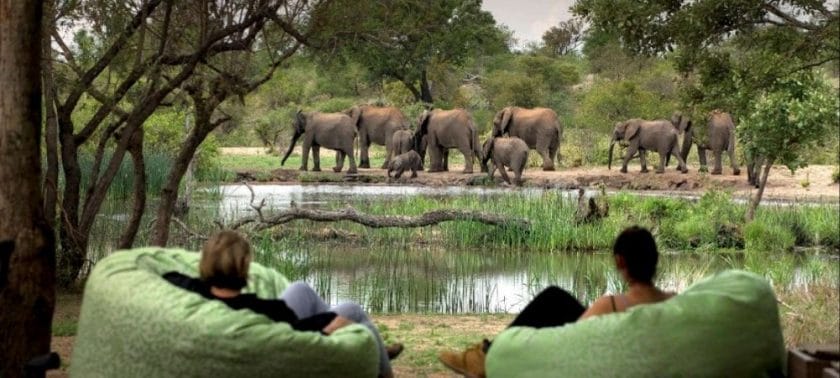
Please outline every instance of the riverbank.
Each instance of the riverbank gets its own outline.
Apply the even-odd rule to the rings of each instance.
[[[381,314],[373,316],[387,342],[403,342],[406,348],[402,355],[393,363],[397,377],[453,377],[437,360],[437,355],[441,350],[462,348],[486,338],[491,338],[503,329],[514,317],[510,314],[477,314],[457,315],[408,313],[404,314]],[[835,287],[815,286],[807,290],[777,291],[780,315],[786,346],[790,347],[807,343],[834,343],[840,336],[840,329],[836,326],[840,321],[836,310],[840,305],[840,294]],[[52,350],[58,352],[62,359],[62,370],[49,372],[48,377],[66,377],[71,358],[81,300],[81,293],[58,293],[53,328]]]
[[[736,177],[729,167],[724,167],[724,175],[713,175],[697,171],[699,167],[690,165],[688,174],[678,173],[672,165],[662,174],[656,174],[649,166],[650,173],[640,173],[640,165],[636,162],[629,165],[627,174],[619,173],[620,166],[609,168],[602,166],[580,167],[558,167],[557,171],[543,171],[538,167],[529,167],[523,175],[526,187],[571,189],[604,187],[609,190],[636,191],[667,195],[671,193],[701,195],[708,190],[724,190],[732,192],[734,198],[747,199],[757,190],[748,184],[745,169]],[[332,173],[333,157],[322,159],[322,172],[299,171],[300,160],[298,155],[292,155],[284,168],[279,168],[279,157],[236,149],[228,151],[220,158],[221,169],[226,172],[225,176],[229,182],[246,180],[252,182],[278,184],[312,183],[361,184],[372,185],[390,183],[388,179],[385,170],[377,168],[382,165],[382,156],[372,155],[370,169],[359,168],[356,175],[346,175],[347,163],[342,173]],[[840,184],[833,182],[836,166],[826,165],[814,165],[792,172],[784,166],[773,166],[764,195],[764,200],[806,201],[811,202],[840,203]],[[438,187],[449,186],[505,186],[497,171],[494,181],[489,181],[476,164],[472,174],[462,174],[463,163],[454,162],[448,172],[419,172],[417,178],[401,177],[391,183]]]

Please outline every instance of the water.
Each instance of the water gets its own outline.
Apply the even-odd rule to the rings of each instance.
[[[526,251],[447,251],[439,248],[408,245],[374,249],[342,246],[336,243],[313,245],[306,250],[280,251],[257,248],[258,261],[278,269],[294,280],[305,280],[333,303],[348,301],[358,302],[370,311],[386,313],[402,312],[441,313],[517,313],[536,294],[548,285],[557,285],[571,292],[586,304],[605,293],[616,293],[625,289],[614,267],[611,253],[575,253],[537,254]],[[814,258],[780,257],[755,263],[734,256],[679,253],[664,253],[659,261],[658,284],[666,290],[680,292],[700,278],[728,269],[746,269],[764,274],[779,289],[801,289],[813,284],[838,285],[837,261],[830,258]]]
[[[284,209],[294,204],[299,207],[312,208],[323,207],[330,203],[348,204],[369,201],[383,201],[396,200],[411,196],[420,196],[436,198],[467,195],[490,196],[512,193],[536,197],[548,191],[564,193],[570,197],[577,198],[578,190],[570,190],[530,187],[526,188],[496,188],[461,186],[433,187],[428,186],[376,185],[357,186],[347,185],[272,185],[251,185],[256,203],[265,200],[265,209]],[[218,186],[223,198],[217,205],[222,219],[233,219],[251,211],[252,192],[244,184]],[[690,200],[698,200],[701,196],[691,193],[642,191],[633,193],[642,196],[653,196],[682,198]],[[789,205],[794,206],[810,205],[827,206],[833,205],[819,202],[786,201],[782,200],[763,200],[763,206]],[[585,189],[585,196],[597,194],[597,190]],[[735,198],[732,202],[744,204],[747,200]]]
[[[303,247],[282,242],[255,240],[256,260],[277,269],[292,280],[305,280],[332,303],[354,301],[377,313],[411,312],[428,313],[516,313],[537,293],[548,285],[557,285],[569,290],[586,304],[603,294],[621,291],[623,284],[615,271],[612,255],[606,251],[598,253],[547,253],[494,245],[480,250],[447,250],[437,245],[410,243],[393,245],[353,246],[334,241],[308,243]],[[668,250],[660,259],[658,282],[665,289],[679,292],[695,281],[710,274],[732,268],[754,271],[767,277],[777,289],[805,289],[816,284],[837,287],[840,270],[836,257],[782,255],[764,256],[758,261],[745,261],[742,255],[717,254],[708,252],[698,254]],[[550,189],[504,189],[469,187],[364,186],[328,185],[254,185],[256,200],[266,199],[266,208],[281,209],[292,205],[314,208],[395,201],[410,196],[437,198],[471,195],[494,197],[514,193],[538,197]],[[192,204],[187,223],[192,227],[211,227],[214,219],[227,221],[250,214],[251,192],[244,185],[225,185],[211,191],[219,196],[202,196]],[[94,232],[92,260],[112,251],[127,218],[125,201],[107,201]],[[144,245],[148,239],[147,232],[157,204],[150,200],[137,245]],[[198,250],[201,240],[175,239],[174,235],[171,244]],[[576,196],[578,191],[563,191],[565,195]],[[435,233],[435,227],[420,232]]]

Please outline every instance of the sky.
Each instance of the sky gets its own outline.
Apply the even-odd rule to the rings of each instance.
[[[514,31],[514,37],[519,40],[519,47],[530,41],[541,41],[542,34],[551,27],[571,18],[569,8],[575,0],[484,0],[482,8],[492,13],[496,21],[506,25]]]

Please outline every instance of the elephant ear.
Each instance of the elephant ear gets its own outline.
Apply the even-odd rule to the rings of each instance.
[[[509,131],[510,124],[512,119],[512,107],[507,107],[502,110],[502,118],[499,127],[502,135]]]
[[[425,109],[418,119],[418,124],[417,131],[421,137],[427,134],[428,130],[428,123],[430,118],[431,112]]]
[[[626,124],[626,128],[625,135],[624,139],[628,141],[632,139],[638,132],[640,128],[640,122],[638,121],[628,121]]]
[[[306,120],[306,115],[301,111],[303,110],[298,110],[296,113],[295,118],[295,122],[297,126],[298,129],[302,130],[305,128]]]

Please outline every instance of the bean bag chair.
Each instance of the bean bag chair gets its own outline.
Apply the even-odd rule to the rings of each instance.
[[[495,338],[486,358],[487,377],[590,377],[595,376],[620,377],[741,377],[773,375],[784,371],[785,352],[776,299],[771,287],[762,277],[743,271],[726,271],[697,282],[680,294],[667,301],[656,304],[636,306],[625,312],[589,318],[566,326],[540,329],[516,327],[506,330]]]
[[[378,374],[378,349],[373,334],[361,325],[346,326],[328,337],[316,332],[295,331],[286,323],[278,323],[249,310],[233,310],[220,301],[206,299],[198,294],[176,287],[161,277],[165,273],[174,270],[197,277],[198,253],[172,249],[143,248],[116,252],[98,262],[87,280],[69,374],[78,377],[299,377],[325,376],[374,377]],[[288,284],[288,280],[273,270],[252,262],[247,290],[263,298],[277,298]]]

